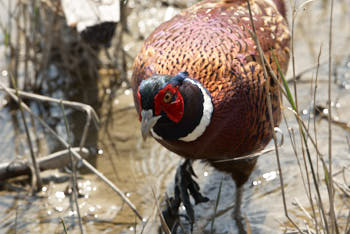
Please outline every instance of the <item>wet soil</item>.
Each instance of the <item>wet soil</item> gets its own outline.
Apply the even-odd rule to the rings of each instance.
[[[126,194],[145,218],[145,222],[140,222],[133,213],[111,189],[94,175],[83,173],[79,176],[79,191],[81,195],[78,199],[84,224],[84,228],[87,233],[156,233],[159,223],[157,215],[157,203],[162,204],[165,192],[172,193],[174,172],[183,159],[168,151],[151,139],[142,142],[138,117],[134,109],[131,90],[124,84],[114,97],[96,105],[102,124],[98,131],[91,129],[88,145],[100,149],[94,164]],[[43,176],[45,184],[41,192],[34,196],[30,196],[28,181],[24,180],[2,184],[0,195],[0,233],[63,233],[62,219],[69,233],[78,233],[79,229],[72,207],[69,173],[57,170],[44,172]],[[333,56],[334,66],[332,90],[333,96],[333,144],[334,172],[350,165],[349,130],[340,123],[350,124],[350,25],[350,8],[345,2],[337,1],[335,7]],[[242,210],[244,215],[248,218],[252,233],[284,233],[286,227],[291,227],[284,214],[281,193],[281,189],[275,156],[273,152],[260,157],[256,168],[245,188]],[[316,104],[327,107],[328,51],[329,8],[325,0],[307,4],[300,11],[295,26],[295,65],[297,74],[317,64],[317,57],[322,44],[322,53]],[[211,217],[214,213],[220,182],[222,187],[218,210],[222,211],[231,206],[234,200],[235,188],[230,176],[223,174],[200,162],[195,162],[194,166],[202,192],[209,197],[211,201],[195,206],[196,222],[193,233],[211,233]],[[128,21],[130,33],[124,36],[124,47],[133,58],[140,48],[143,40],[158,24],[171,17],[185,6],[184,1],[172,1],[168,4],[157,1],[147,3],[136,1],[129,1],[129,12]],[[295,198],[311,213],[311,209],[307,199],[296,157],[293,151],[285,121],[280,125],[286,141],[280,149],[283,176],[288,209],[294,220],[302,226],[310,222],[304,212],[295,205]],[[3,100],[0,104],[0,149],[1,154],[0,163],[29,155],[24,131],[18,113],[4,106]],[[303,75],[297,87],[299,107],[305,120],[311,119],[310,129],[313,129],[312,99],[313,89],[311,84],[317,70],[313,69]],[[47,134],[39,126],[31,130],[36,133],[36,150],[42,156],[59,149],[56,142],[47,138]],[[237,228],[231,216],[232,208],[216,218],[213,226],[216,233],[237,233]],[[320,152],[326,156],[328,151],[328,122],[321,118],[316,118],[317,142]],[[92,104],[108,92],[102,78],[95,82],[89,84],[88,103]],[[336,192],[336,210],[340,223],[345,223],[350,203],[349,199]],[[80,139],[84,115],[72,111],[70,117],[75,139]],[[51,112],[48,120],[54,122],[55,129],[64,136],[64,127],[57,108],[50,107],[44,111]],[[294,129],[299,144],[298,126],[286,100],[284,100],[285,107],[284,113],[289,127]],[[322,197],[327,201],[327,191],[325,186],[321,186]],[[290,66],[287,77],[292,77],[292,66]],[[348,168],[345,172],[345,177],[349,177],[350,173]],[[299,158],[302,163],[302,152],[298,152]],[[336,179],[342,180],[341,173]],[[319,166],[321,180],[323,174]],[[0,92],[0,101],[4,95]],[[311,153],[315,159],[314,149]]]

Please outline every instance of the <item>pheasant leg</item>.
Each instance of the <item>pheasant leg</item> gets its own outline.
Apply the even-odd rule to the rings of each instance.
[[[166,210],[163,212],[163,216],[170,230],[176,230],[178,223],[179,217],[178,210],[182,201],[186,209],[187,216],[186,217],[190,223],[192,228],[194,221],[194,210],[190,201],[190,194],[194,199],[196,204],[209,201],[208,197],[205,197],[199,192],[200,188],[197,182],[193,181],[193,176],[196,177],[192,167],[192,160],[187,160],[176,170],[175,180],[174,197],[169,199]]]
[[[235,219],[239,232],[239,234],[245,234],[247,233],[244,226],[244,219],[241,214],[241,210],[242,196],[244,191],[243,186],[242,184],[241,186],[237,186],[236,195],[234,212],[233,213],[233,218]]]

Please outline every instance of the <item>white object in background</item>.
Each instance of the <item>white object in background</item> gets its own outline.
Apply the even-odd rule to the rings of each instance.
[[[68,24],[70,26],[76,26],[78,32],[82,32],[84,30],[88,27],[96,25],[105,22],[120,22],[120,7],[119,0],[61,0],[62,7]]]

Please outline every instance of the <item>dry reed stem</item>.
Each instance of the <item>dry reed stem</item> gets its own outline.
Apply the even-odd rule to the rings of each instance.
[[[346,224],[345,229],[345,233],[348,234],[350,233],[350,208],[349,211]]]
[[[157,211],[158,201],[156,200],[153,207],[152,212],[148,218],[144,218],[142,221],[142,229],[140,233],[141,234],[143,234],[146,230],[147,225],[150,223],[150,220],[155,220],[156,217],[158,212]]]
[[[82,219],[80,214],[80,210],[78,202],[78,198],[77,185],[78,187],[77,180],[77,176],[76,163],[72,155],[71,144],[70,130],[68,122],[65,114],[64,107],[62,100],[61,99],[60,105],[62,114],[63,114],[66,131],[68,144],[68,148],[70,161],[72,169],[72,181],[73,199],[76,206],[78,220],[80,231],[81,234],[85,233],[84,232],[82,223]]]
[[[314,221],[314,220],[311,216],[302,205],[296,197],[294,198],[295,204],[306,216],[308,218],[312,221]]]
[[[314,128],[314,132],[316,147],[318,147],[317,136],[316,119],[316,102],[318,83],[318,76],[320,65],[320,60],[322,48],[322,44],[321,43],[320,49],[318,54],[316,71],[315,82],[314,90],[313,95],[313,102],[314,108],[313,112],[314,116],[313,122]],[[319,174],[319,155],[316,159],[317,169],[317,175],[318,181],[320,181]]]
[[[312,209],[314,217],[316,217],[316,215],[313,204],[311,190],[310,185],[310,181],[307,169],[305,172],[307,179],[307,185],[309,186],[306,186],[304,175],[300,161],[298,155],[297,151],[296,140],[294,130],[293,128],[289,128],[288,123],[285,117],[284,112],[283,114],[283,118],[288,130],[289,135],[291,142],[292,148],[295,156],[297,160],[298,168],[299,166],[300,173],[302,180],[304,189],[306,193],[308,199],[312,206]],[[315,225],[317,234],[318,232],[318,223],[316,218],[315,220]],[[307,168],[306,165],[304,164],[306,168]],[[304,162],[305,163],[305,159]]]
[[[314,184],[318,198],[318,203],[320,207],[323,220],[325,227],[325,231],[329,234],[329,230],[327,218],[324,209],[323,205],[322,198],[319,191],[319,186],[317,182],[317,178],[314,170],[312,161],[308,146],[307,140],[310,137],[306,138],[301,126],[302,124],[305,130],[307,129],[304,124],[302,120],[298,118],[299,132],[303,135],[300,139],[303,152],[304,152],[304,145],[305,143],[306,151],[311,171],[313,178]],[[293,6],[292,23],[292,63],[293,67],[294,87],[296,103],[296,111],[298,114],[297,92],[296,82],[295,69],[294,43],[294,24],[298,11],[304,4],[300,4],[302,5],[297,9],[294,7],[296,6],[295,1]],[[325,170],[325,173],[328,173],[325,168],[325,163],[322,157],[318,157],[320,158]],[[317,156],[321,155],[316,147],[318,155]],[[309,3],[311,1],[306,1],[305,4]],[[310,139],[312,139],[311,136]],[[303,155],[305,158],[304,154]],[[306,168],[306,163],[305,166]]]
[[[317,196],[318,198],[318,203],[320,207],[323,220],[322,218],[323,223],[324,222],[326,231],[327,230],[329,230],[325,211],[324,210],[323,203],[322,201],[318,183],[316,176],[315,169],[314,171],[313,164],[311,158],[310,153],[308,148],[306,148],[307,156],[309,157],[307,157],[310,167],[313,178],[313,183],[315,187]],[[289,108],[286,108],[286,110],[293,112],[298,122],[299,128],[299,132],[300,130],[300,126],[302,126],[305,130],[306,128],[306,127],[299,114],[298,114],[293,110]],[[323,158],[317,149],[316,150],[318,154],[317,154],[323,165],[323,168],[326,170],[325,166],[326,164]],[[303,141],[304,139],[303,143],[307,144],[307,140],[304,133],[301,128],[301,133]],[[304,165],[307,173],[307,170],[308,172],[306,164]]]
[[[299,127],[299,132],[304,136],[300,138],[302,152],[305,170],[308,184],[309,200],[313,210],[314,210],[313,205],[313,203],[311,197],[311,191],[310,182],[308,174],[308,170],[305,155],[305,150],[304,145],[306,148],[306,150],[311,170],[314,180],[314,182],[319,199],[320,200],[321,200],[321,196],[320,195],[318,186],[316,183],[315,179],[315,175],[310,155],[307,144],[307,139],[309,139],[309,134],[308,135],[306,140],[305,136],[301,126],[301,123],[307,133],[309,129],[304,126],[304,122],[300,119],[298,118],[299,114],[297,89],[297,78],[295,68],[294,42],[294,37],[295,21],[298,11],[301,7],[301,5],[297,10],[296,7],[296,2],[294,1],[293,7],[292,11],[292,15],[291,38],[291,45],[292,61],[293,83],[294,88],[295,110],[295,115],[297,118],[298,125]],[[324,222],[327,230],[327,223],[322,203],[322,200],[321,203],[322,207],[321,208],[324,219]],[[307,1],[303,3],[305,4],[311,1]],[[318,233],[318,229],[316,228],[317,233]],[[313,137],[310,137],[311,141]],[[318,151],[318,149],[316,146],[316,150]]]
[[[39,167],[41,171],[52,169],[62,168],[68,164],[68,155],[69,151],[67,149],[58,151],[49,155],[38,158],[37,162]],[[17,177],[15,176],[20,176],[28,172],[29,168],[28,164],[31,163],[27,160],[23,161],[19,161],[3,163],[0,164],[0,180],[4,180],[10,178]],[[74,147],[70,150],[78,152],[83,155],[84,158],[87,158],[90,153],[90,150],[86,148]]]
[[[317,59],[317,63],[315,79],[313,97],[313,102],[314,108],[313,115],[314,113],[313,119],[314,133],[316,148],[318,148],[317,136],[316,117],[315,113],[316,109],[316,98],[318,83],[318,77],[320,64],[320,60],[322,49],[322,44],[321,44],[318,55]],[[317,182],[321,181],[320,180],[319,171],[319,160],[321,156],[316,152],[317,153],[316,162],[316,170]],[[318,223],[313,205],[312,207],[315,219],[315,226],[317,234],[319,233],[319,230]]]
[[[167,234],[171,234],[171,232],[167,224],[166,223],[165,218],[163,216],[158,203],[158,200],[153,187],[152,188],[152,192],[155,202],[156,202],[157,212],[161,222],[161,227],[163,231]]]
[[[218,191],[217,198],[215,204],[213,218],[211,222],[211,226],[210,231],[211,229],[210,233],[213,234],[214,234],[214,227],[215,219],[217,211],[217,210],[221,196],[222,185],[223,183],[223,177],[220,182]]]
[[[33,171],[32,175],[35,179],[36,185],[32,184],[32,191],[33,193],[37,191],[41,190],[42,184],[42,182],[40,174],[40,170],[37,162],[32,143],[31,135],[25,118],[25,114],[22,105],[22,100],[18,95],[18,90],[17,83],[14,78],[10,75],[11,77],[12,84],[15,88],[15,92],[18,98],[18,102],[20,111],[24,126],[27,138],[26,137],[27,141],[29,147],[32,165],[31,166],[33,167]]]
[[[309,173],[307,167],[307,163],[305,155],[304,147],[302,147],[303,159],[305,170],[306,170],[307,186],[308,189],[306,190],[307,192],[306,194],[310,204],[312,210],[313,216],[315,218],[313,221],[314,226],[315,224],[315,229],[317,234],[319,233],[318,221],[316,217],[318,217],[316,215],[314,202],[312,198],[312,192],[310,178]],[[312,117],[310,113],[307,120],[307,131],[310,131],[311,117]],[[316,158],[316,177],[318,180],[318,169],[319,167],[318,162],[319,158],[317,156]],[[311,80],[310,87],[310,91],[312,94],[312,88],[314,83],[313,80],[313,75]],[[309,135],[307,135],[307,140],[309,139]],[[314,136],[315,138],[317,137],[315,136]]]
[[[329,183],[327,183],[329,195],[328,194],[330,206],[331,232],[333,234],[334,232],[338,234],[339,234],[339,232],[335,214],[334,205],[333,179],[332,170],[333,157],[332,156],[332,105],[331,107],[332,99],[331,100],[332,94],[331,92],[332,84],[331,80],[332,76],[332,43],[333,37],[332,39],[333,23],[333,8],[334,2],[335,1],[331,0],[330,16],[329,41],[329,57],[328,86],[328,130],[329,134],[328,143],[328,159],[329,167],[328,172]]]

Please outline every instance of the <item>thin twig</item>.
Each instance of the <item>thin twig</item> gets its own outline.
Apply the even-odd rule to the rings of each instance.
[[[305,145],[307,156],[313,178],[315,188],[317,193],[318,199],[319,204],[322,212],[321,212],[325,226],[326,232],[329,233],[329,231],[327,219],[326,215],[324,211],[322,199],[317,181],[316,174],[313,166],[309,149],[307,139],[303,130],[304,127],[304,129],[308,132],[307,128],[305,126],[303,121],[299,118],[297,118],[297,120],[299,128],[299,132],[301,133],[302,137],[300,138],[301,142],[301,146]],[[291,46],[292,46],[291,50],[292,54],[292,60],[293,76],[294,80],[293,85],[294,83],[295,104],[294,111],[299,114],[297,90],[296,81],[295,63],[294,48],[294,26],[296,17],[298,12],[296,8],[295,9],[296,4],[294,1],[292,12],[293,10],[292,17],[292,34],[291,32],[292,39]],[[322,155],[319,152],[318,153],[318,155]],[[323,163],[321,156],[320,158]],[[319,150],[316,148],[317,152]],[[310,139],[312,140],[311,136]]]
[[[345,228],[345,233],[348,234],[350,233],[350,208],[349,210],[347,220]]]
[[[331,0],[330,19],[329,42],[329,61],[328,84],[328,131],[329,135],[328,140],[328,156],[329,170],[328,168],[329,183],[327,183],[329,195],[330,209],[331,233],[334,233],[334,231],[338,234],[339,234],[339,229],[338,231],[334,207],[334,200],[333,185],[332,164],[333,160],[332,155],[332,120],[331,122],[332,116],[332,109],[331,105],[332,101],[331,96],[331,92],[332,84],[331,80],[332,76],[332,40],[333,18],[333,8],[334,2],[335,1]]]
[[[63,218],[60,218],[60,221],[63,227],[63,230],[65,234],[67,234],[67,231],[64,220]]]
[[[211,224],[211,232],[209,233],[213,234],[214,232],[214,225],[215,219],[217,212],[217,210],[221,196],[222,185],[223,183],[223,178],[222,178],[219,185],[219,188],[216,201],[215,205],[214,210],[213,218]]]
[[[73,199],[76,206],[77,213],[79,226],[80,230],[80,233],[84,233],[80,211],[78,201],[77,182],[77,178],[76,163],[72,156],[71,145],[70,129],[68,123],[64,110],[64,106],[62,102],[62,100],[60,104],[60,105],[64,120],[66,131],[68,143],[68,148],[70,159],[72,170],[72,181]]]
[[[318,203],[320,207],[322,216],[324,223],[326,232],[327,230],[329,231],[327,219],[326,214],[324,210],[322,199],[317,180],[315,171],[313,165],[310,152],[308,147],[307,146],[307,141],[305,133],[301,127],[302,125],[305,130],[306,128],[304,124],[299,115],[292,109],[288,108],[285,109],[291,111],[292,111],[297,119],[298,120],[299,130],[301,133],[302,138],[304,143],[306,147],[307,158],[309,163],[316,191],[318,199]],[[317,154],[323,165],[323,169],[325,170],[325,173],[327,173],[327,169],[325,166],[326,164],[321,154]],[[319,152],[318,149],[317,152]]]
[[[163,216],[158,203],[158,200],[153,187],[152,188],[152,192],[155,202],[156,202],[157,212],[161,222],[161,227],[163,231],[167,234],[171,234],[170,230],[165,220],[164,216]]]
[[[316,101],[318,84],[318,76],[320,64],[320,60],[322,49],[322,45],[321,43],[320,49],[318,54],[317,63],[316,74],[315,79],[315,83],[313,97],[313,103],[314,107],[315,107],[316,107]],[[315,139],[316,147],[318,147],[317,136],[316,118],[315,117],[316,113],[316,109],[317,108],[314,108],[314,113],[313,111],[314,116],[313,121],[314,119],[314,124],[313,122],[314,128],[314,135]],[[319,182],[319,161],[318,163],[319,158],[318,156],[316,160],[317,170],[317,176]]]
[[[34,189],[33,187],[33,193],[34,191],[38,191],[41,189],[42,185],[42,181],[40,176],[40,172],[33,148],[31,137],[27,123],[26,123],[24,111],[22,105],[22,101],[18,94],[18,89],[17,84],[15,80],[12,75],[10,75],[12,82],[12,83],[15,88],[17,97],[18,97],[18,101],[19,107],[21,114],[27,137],[27,141],[29,146],[32,163],[33,169],[34,169],[34,173],[33,177],[35,174],[36,185]]]
[[[328,63],[324,61],[323,62],[319,62],[319,60],[317,65],[314,65],[305,69],[301,71],[296,75],[296,79],[298,83],[305,83],[313,81],[311,80],[300,80],[302,75],[303,75],[311,71],[313,71],[313,70],[321,65],[325,65]],[[294,78],[292,77],[287,79],[287,83],[291,83],[294,82]],[[328,82],[328,80],[323,80],[324,82]]]
[[[69,151],[66,149],[51,154],[47,156],[41,157],[37,160],[38,165],[41,172],[42,171],[52,169],[62,168],[69,164],[68,155]],[[30,173],[29,163],[28,159],[23,161],[15,161],[3,163],[0,164],[0,181],[4,180],[18,176],[24,175]],[[75,147],[70,150],[78,152],[83,155],[84,158],[87,158],[91,154],[89,149],[85,148]]]
[[[302,169],[302,168],[297,152],[296,145],[296,141],[295,137],[294,130],[293,128],[289,128],[288,123],[285,117],[284,112],[283,115],[284,121],[287,127],[288,131],[291,141],[292,148],[294,152],[300,172],[304,188],[304,189],[306,192],[306,194],[312,207],[314,218],[315,216],[315,221],[316,233],[318,233],[318,223],[316,217],[315,210],[313,204],[312,195],[310,185],[310,181],[306,164],[305,159],[304,160],[305,172],[307,180],[308,186],[306,186],[304,175]]]
[[[315,78],[315,82],[313,96],[313,104],[315,108],[316,106],[316,102],[318,83],[318,77],[320,65],[320,60],[322,49],[322,44],[321,44],[318,55],[317,62],[316,73]],[[314,136],[315,140],[316,148],[318,148],[317,135],[316,119],[315,114],[315,110],[314,113],[313,123],[314,131]],[[319,173],[319,158],[322,156],[320,156],[317,151],[316,164],[316,170],[317,182],[318,184],[320,180]],[[314,207],[312,206],[315,219],[315,226],[317,234],[319,233],[318,223],[315,212]],[[313,109],[316,110],[316,108]]]
[[[301,204],[297,198],[294,198],[295,202],[295,205],[299,207],[303,212],[310,220],[314,221],[312,217],[311,216]]]

